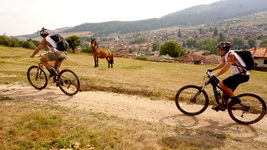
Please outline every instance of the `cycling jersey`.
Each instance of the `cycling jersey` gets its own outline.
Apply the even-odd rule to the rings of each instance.
[[[234,51],[229,51],[225,56],[225,64],[228,60],[228,55],[231,53],[233,53],[236,59],[234,61],[230,68],[231,68],[231,73],[234,75],[238,74],[241,75],[249,75],[249,71],[245,70],[244,67],[246,66],[244,62],[240,57],[241,56],[237,56],[239,55],[233,52]]]
[[[49,49],[53,52],[62,52],[60,51],[57,49],[56,48],[56,44],[54,40],[49,36],[48,36],[45,38],[48,43],[47,45]]]

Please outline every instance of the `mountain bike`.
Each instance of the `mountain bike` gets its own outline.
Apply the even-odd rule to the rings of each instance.
[[[70,96],[77,94],[80,89],[80,81],[77,75],[71,70],[67,69],[64,69],[58,73],[56,70],[56,75],[52,77],[53,79],[53,84],[54,82],[56,86],[60,88],[61,91],[67,95],[71,95]],[[27,76],[28,80],[33,87],[39,90],[45,89],[48,83],[48,78],[46,73],[43,68],[43,64],[41,62],[37,64],[39,65],[38,66],[34,66],[36,65],[29,67],[29,68],[27,72]],[[43,54],[39,55],[41,57],[46,54]],[[53,68],[54,68],[51,64],[50,66]]]
[[[237,96],[241,101],[241,102],[233,105],[229,105],[228,99],[230,98],[228,94],[218,85],[219,81],[217,78],[212,77],[208,70],[204,78],[204,83],[202,86],[192,85],[187,85],[179,89],[176,95],[175,100],[176,105],[178,109],[184,114],[194,116],[203,113],[207,108],[209,104],[209,98],[207,92],[204,90],[207,85],[211,84],[213,91],[216,103],[222,107],[226,105],[225,107],[228,111],[229,115],[232,119],[238,123],[243,124],[252,124],[257,122],[261,120],[265,116],[266,112],[266,104],[264,100],[259,96],[251,93],[247,93],[241,94]],[[222,99],[220,95],[219,90],[223,92],[228,98],[225,105],[222,103]],[[205,78],[208,77],[208,80]]]

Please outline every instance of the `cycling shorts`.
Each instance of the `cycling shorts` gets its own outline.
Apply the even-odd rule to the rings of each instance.
[[[229,88],[233,91],[237,88],[239,84],[246,82],[249,80],[249,75],[242,75],[236,74],[238,75],[234,75],[227,78],[222,81],[225,86]]]
[[[47,57],[52,61],[56,61],[61,62],[66,58],[66,54],[63,52],[61,53],[48,53]]]

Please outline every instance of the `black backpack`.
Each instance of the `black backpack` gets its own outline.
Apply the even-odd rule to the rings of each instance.
[[[239,55],[246,65],[246,67],[243,67],[247,70],[251,70],[255,68],[256,66],[256,62],[255,64],[254,58],[251,53],[250,51],[246,50],[235,50],[234,52]]]
[[[53,35],[49,36],[55,41],[56,45],[56,49],[60,50],[61,51],[66,51],[69,46],[69,43],[64,39],[66,38],[64,38],[58,34]]]

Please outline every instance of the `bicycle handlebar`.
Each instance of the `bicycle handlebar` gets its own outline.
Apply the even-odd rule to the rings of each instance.
[[[206,74],[210,79],[211,73],[208,69],[206,72]]]
[[[213,74],[211,74],[212,69],[211,71],[209,68],[206,72],[206,74],[208,77],[209,78],[215,78],[217,77]]]

